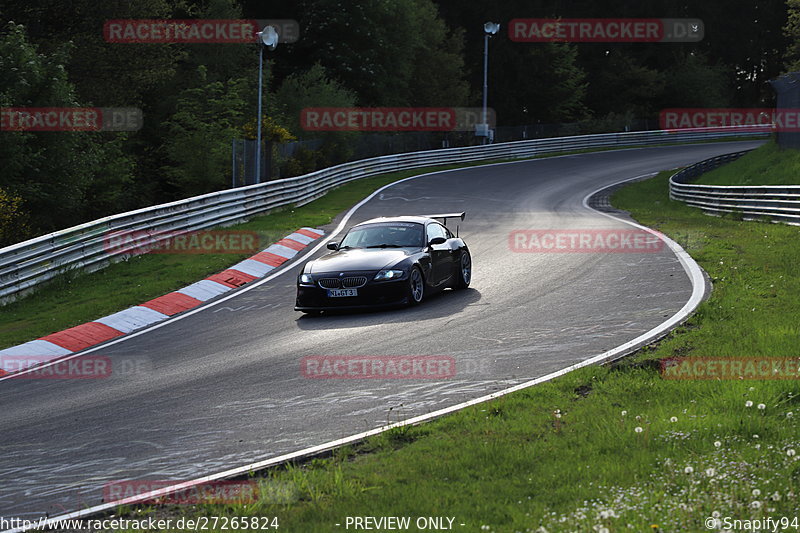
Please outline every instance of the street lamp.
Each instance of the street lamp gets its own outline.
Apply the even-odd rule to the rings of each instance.
[[[488,42],[490,37],[498,32],[501,24],[492,22],[486,22],[484,25],[484,71],[483,94],[483,100],[482,123],[477,133],[478,135],[482,135],[484,138],[484,145],[489,135],[489,126],[487,122],[487,101],[488,79]]]
[[[265,47],[270,51],[274,50],[278,44],[279,37],[277,32],[273,26],[265,26],[262,31],[257,33],[259,40],[259,67],[258,90],[257,132],[256,169],[255,183],[260,183],[261,173],[261,135],[262,113],[262,91],[263,51]]]

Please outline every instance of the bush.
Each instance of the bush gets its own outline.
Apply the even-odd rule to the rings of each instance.
[[[24,210],[22,198],[13,195],[3,189],[0,189],[0,247],[4,247],[27,239],[31,233],[28,213]]]
[[[286,161],[285,166],[285,177],[291,177],[303,175],[314,171],[320,168],[321,160],[321,153],[317,150],[311,150],[304,147],[299,147],[291,158]]]

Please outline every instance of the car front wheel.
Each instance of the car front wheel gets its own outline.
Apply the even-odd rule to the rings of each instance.
[[[424,279],[420,270],[418,267],[413,267],[409,276],[408,285],[408,299],[409,305],[418,305],[424,300],[425,286]]]

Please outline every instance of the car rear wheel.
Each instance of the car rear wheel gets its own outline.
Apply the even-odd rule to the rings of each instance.
[[[468,287],[471,281],[472,269],[471,257],[468,251],[464,250],[462,254],[457,268],[458,270],[456,274],[456,282],[454,286],[455,289],[464,289]]]
[[[413,267],[411,271],[408,282],[408,299],[409,305],[418,305],[424,300],[425,286],[424,279],[420,270],[418,267]]]

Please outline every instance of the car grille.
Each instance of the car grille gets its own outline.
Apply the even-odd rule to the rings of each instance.
[[[363,276],[356,277],[336,278],[323,278],[319,280],[320,287],[327,289],[350,288],[358,288],[364,286],[367,282],[367,277]]]
[[[367,277],[360,276],[362,277],[348,277],[342,279],[342,288],[356,288],[364,286],[367,282]]]

